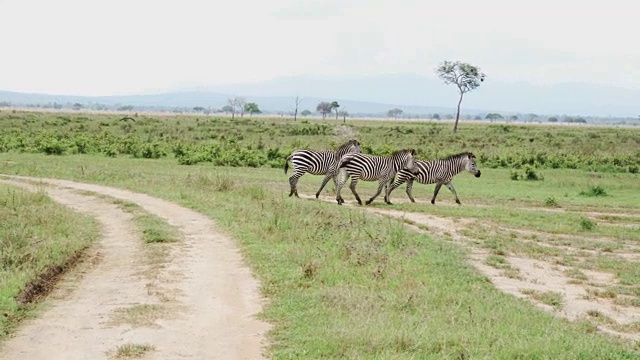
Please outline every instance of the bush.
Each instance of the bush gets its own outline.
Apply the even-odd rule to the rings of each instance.
[[[544,178],[542,174],[535,171],[531,166],[527,165],[524,169],[524,174],[516,170],[512,170],[510,174],[511,181],[512,180],[516,180],[514,181],[522,180],[533,181],[537,181],[544,180]]]
[[[545,206],[552,207],[559,207],[559,206],[555,198],[556,197],[550,196],[552,197],[547,197],[544,201]]]
[[[605,189],[602,187],[598,185],[599,186],[593,186],[588,189],[588,190],[579,192],[579,195],[592,197],[599,196],[606,196],[608,195]]]
[[[580,220],[580,224],[583,231],[590,231],[596,228],[596,223],[592,220],[588,218],[584,217],[581,217]]]

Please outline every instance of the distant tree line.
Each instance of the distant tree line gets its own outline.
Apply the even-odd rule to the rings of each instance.
[[[264,113],[258,103],[248,101],[243,97],[228,98],[227,104],[219,108],[200,106],[189,107],[169,106],[158,106],[122,104],[105,104],[93,102],[82,103],[78,102],[58,102],[17,104],[4,100],[0,100],[0,108],[20,107],[38,109],[69,109],[77,111],[110,111],[129,112],[152,111],[178,113],[223,114],[242,117],[246,114],[250,116]],[[459,114],[459,119],[474,121],[490,121],[552,123],[574,123],[579,124],[594,123],[635,124],[640,121],[640,117],[607,117],[564,115],[546,115],[531,113],[479,113],[475,114]],[[337,119],[355,116],[368,117],[385,117],[398,120],[410,119],[453,120],[457,117],[455,113],[409,113],[398,107],[390,109],[383,113],[359,113],[351,114],[336,101],[324,101],[316,104],[316,111],[324,120],[328,116],[333,116]],[[290,116],[295,119],[299,116],[310,117],[314,112],[308,109],[300,110],[301,100],[298,96],[289,112],[270,112],[282,116]]]

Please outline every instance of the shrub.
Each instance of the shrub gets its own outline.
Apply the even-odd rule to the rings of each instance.
[[[588,190],[579,192],[579,195],[586,196],[594,197],[597,196],[606,196],[608,195],[605,189],[602,187],[598,185],[599,186],[593,186],[588,189]]]
[[[545,206],[552,207],[559,207],[559,206],[555,198],[556,197],[550,196],[552,197],[547,197],[544,201]]]
[[[515,180],[516,181],[520,180],[535,181],[544,180],[544,178],[542,174],[535,171],[531,166],[527,165],[526,165],[524,169],[524,174],[516,170],[512,170],[510,174],[510,176],[511,180]]]
[[[596,225],[596,224],[594,221],[590,219],[585,217],[581,217],[580,220],[581,229],[584,231],[590,231],[594,229]]]

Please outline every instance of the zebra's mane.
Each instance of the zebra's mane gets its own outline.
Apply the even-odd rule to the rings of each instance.
[[[405,152],[413,152],[411,153],[415,154],[415,149],[402,149],[400,150],[395,151],[390,155],[392,156]]]
[[[351,139],[337,148],[337,149],[333,151],[338,152],[341,150],[347,149],[348,148],[354,145],[360,145],[358,141],[354,139]]]
[[[447,157],[441,159],[444,160],[449,160],[457,158],[461,158],[467,156],[471,159],[475,158],[475,155],[471,152],[470,152],[466,151],[468,152],[463,152],[456,154],[447,156]]]

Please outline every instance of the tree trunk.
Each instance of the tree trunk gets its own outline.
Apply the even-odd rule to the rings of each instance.
[[[294,113],[294,122],[297,121],[297,111],[298,113],[297,107]]]
[[[464,93],[462,92],[460,92],[460,96],[457,107],[457,111],[454,128],[453,131],[455,133],[457,132],[458,122],[459,122],[460,108]]]

